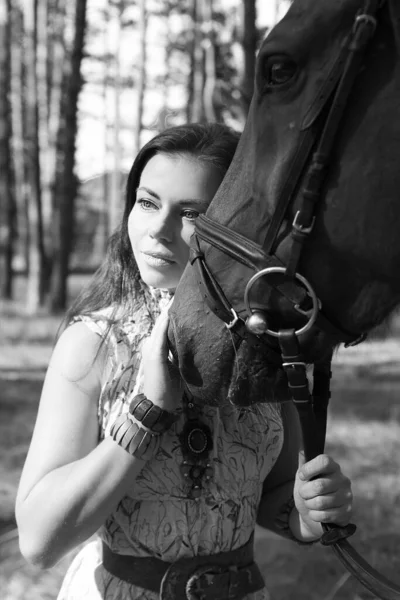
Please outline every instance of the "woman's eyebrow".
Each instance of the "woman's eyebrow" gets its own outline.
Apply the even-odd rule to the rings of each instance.
[[[136,192],[140,191],[144,191],[149,194],[153,196],[155,198],[159,200],[161,200],[160,196],[155,192],[151,190],[150,189],[143,186],[139,186],[141,187],[137,188]]]
[[[179,201],[180,206],[185,207],[190,207],[194,205],[200,205],[201,208],[208,208],[209,204],[208,202],[200,198],[194,198],[192,199],[183,199]],[[161,197],[155,192],[144,186],[140,186],[136,191],[143,191],[154,197],[157,200],[161,201]]]

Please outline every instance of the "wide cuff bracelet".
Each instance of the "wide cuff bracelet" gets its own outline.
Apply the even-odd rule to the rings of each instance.
[[[160,441],[160,437],[150,431],[145,430],[132,420],[129,414],[125,413],[118,417],[111,427],[110,434],[113,440],[131,455],[142,460],[148,460],[155,455],[159,447]]]
[[[147,429],[151,430],[154,433],[160,434],[168,430],[172,425],[179,418],[178,414],[167,411],[155,405],[144,394],[136,395],[131,402],[129,410],[130,414]]]

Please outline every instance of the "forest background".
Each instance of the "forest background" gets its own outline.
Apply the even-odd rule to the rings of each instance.
[[[110,232],[116,227],[123,202],[126,175],[140,146],[158,131],[170,125],[193,121],[225,121],[240,131],[243,127],[253,88],[255,53],[268,28],[284,11],[288,1],[226,0],[81,0],[67,3],[56,0],[0,0],[0,291],[3,299],[14,299],[16,275],[24,273],[27,279],[25,308],[31,315],[44,307],[51,312],[64,311],[68,302],[68,274],[78,270],[89,272],[101,263]]]
[[[0,600],[54,600],[73,553],[47,573],[26,564],[19,553],[14,514],[16,489],[34,425],[43,379],[59,324],[65,309],[103,259],[108,237],[117,224],[123,204],[126,176],[138,148],[157,132],[170,125],[191,121],[222,120],[239,131],[243,128],[253,88],[255,57],[261,41],[291,3],[285,0],[31,0],[0,0]],[[334,361],[333,395],[329,415],[327,448],[352,478],[358,531],[353,544],[376,568],[393,580],[400,581],[400,426],[399,319],[397,315],[360,347],[338,351]],[[345,570],[328,548],[303,548],[257,528],[256,556],[274,600],[371,600],[375,597],[361,587]]]

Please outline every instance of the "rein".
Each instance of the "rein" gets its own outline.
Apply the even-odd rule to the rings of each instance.
[[[347,102],[363,60],[366,49],[376,30],[378,13],[386,0],[366,0],[364,7],[355,17],[353,26],[321,90],[303,119],[299,145],[270,223],[265,242],[263,247],[203,215],[196,220],[196,229],[191,242],[190,262],[197,270],[197,281],[204,299],[210,308],[226,325],[229,330],[254,347],[267,349],[269,360],[285,370],[291,395],[298,412],[302,433],[305,456],[307,461],[324,451],[328,403],[330,398],[330,385],[332,352],[323,360],[314,364],[313,389],[310,393],[305,361],[302,355],[299,336],[310,330],[320,329],[329,335],[333,345],[344,341],[346,346],[359,344],[367,335],[345,331],[325,316],[321,310],[321,304],[311,284],[297,271],[304,244],[312,232],[315,221],[316,207],[321,198],[321,192],[328,168],[333,146]],[[323,524],[322,545],[330,546],[349,571],[368,589],[383,600],[400,600],[400,588],[375,571],[354,549],[346,539],[356,531],[356,526],[352,524],[342,527],[331,524]],[[238,314],[227,298],[206,262],[200,241],[213,246],[255,272],[247,284],[244,295],[244,301],[247,315]],[[251,288],[262,277],[270,279],[269,284],[291,303],[295,311],[306,317],[306,324],[299,329],[271,330],[263,312],[251,308]],[[291,231],[291,250],[286,266],[276,255],[278,233],[296,194],[299,182],[304,172],[299,208],[293,220]],[[279,342],[280,351],[270,342],[273,337]],[[320,122],[324,114],[328,114],[321,128]]]

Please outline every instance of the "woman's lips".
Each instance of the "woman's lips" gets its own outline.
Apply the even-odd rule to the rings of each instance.
[[[170,266],[176,262],[176,261],[170,259],[162,255],[156,254],[151,254],[143,252],[142,253],[142,254],[147,264],[151,266],[157,267]]]

